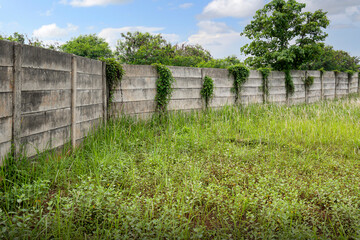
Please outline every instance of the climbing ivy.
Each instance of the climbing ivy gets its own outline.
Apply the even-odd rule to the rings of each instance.
[[[101,60],[106,63],[106,80],[107,86],[109,90],[109,96],[108,107],[113,101],[113,93],[115,89],[116,86],[120,84],[123,77],[125,73],[121,64],[113,58],[102,58]]]
[[[208,76],[205,76],[203,84],[203,86],[200,93],[202,97],[205,101],[205,107],[208,108],[209,103],[213,96],[214,88],[214,83],[212,78]]]
[[[268,78],[271,72],[271,68],[259,68],[258,71],[260,71],[262,75],[262,89],[264,96],[264,102],[266,102],[267,97],[268,99],[269,93]]]
[[[314,81],[314,77],[312,76],[307,76],[306,78],[305,76],[304,83],[305,87],[307,90],[313,85]]]
[[[162,113],[166,111],[168,103],[169,103],[173,90],[172,85],[174,83],[174,79],[171,72],[169,68],[159,63],[153,64],[153,66],[155,66],[158,73],[159,77],[156,82],[157,92],[155,99],[157,104],[156,108],[158,112]]]
[[[293,94],[295,90],[295,89],[292,77],[290,71],[291,70],[286,70],[284,71],[285,75],[285,82],[286,94],[287,98]]]
[[[242,86],[246,81],[250,74],[250,70],[244,65],[240,64],[239,65],[235,65],[231,66],[228,68],[229,74],[233,76],[234,78],[234,82],[232,90],[235,94],[235,104],[238,101]]]

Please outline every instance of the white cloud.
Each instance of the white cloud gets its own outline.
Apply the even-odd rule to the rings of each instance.
[[[307,4],[306,10],[314,11],[318,9],[322,9],[326,11],[331,15],[345,13],[346,9],[350,7],[360,7],[360,3],[359,0],[341,0],[343,1],[335,0],[325,0],[327,1],[321,0],[299,0],[299,2],[302,2]]]
[[[180,5],[179,4],[179,8],[186,9],[191,8],[193,5],[193,3],[185,3]]]
[[[71,0],[70,2],[67,0],[61,0],[60,3],[65,4],[69,4],[74,7],[88,7],[99,6],[103,6],[115,4],[120,4],[129,2],[132,0]]]
[[[323,0],[299,0],[302,2],[307,4],[305,10],[310,11],[314,11],[319,9],[323,9],[324,11],[328,12],[328,16],[331,21],[332,28],[344,28],[348,28],[357,27],[352,22],[360,22],[360,0],[341,0],[343,1],[335,0],[326,0],[326,2]]]
[[[134,32],[138,31],[141,32],[148,32],[154,34],[158,34],[165,28],[157,27],[152,27],[136,26],[134,27],[113,28],[106,28],[101,31],[98,35],[102,38],[103,38],[109,43],[112,48],[115,48],[116,45],[118,40],[121,39],[121,33]],[[166,39],[171,42],[178,42],[179,38],[179,36],[175,34],[160,34]]]
[[[240,36],[240,32],[235,31],[229,27],[224,23],[211,21],[200,21],[198,24],[199,30],[197,34],[191,35],[188,39],[189,44],[200,44],[206,49],[210,51],[212,55],[216,58],[222,58],[231,55],[240,55],[240,49],[247,41],[246,39]]]
[[[226,17],[230,17],[243,18],[253,16],[256,11],[264,5],[264,0],[212,0],[204,9],[202,14],[200,16],[201,19],[209,19]]]
[[[33,36],[39,38],[43,40],[48,39],[54,39],[66,37],[75,32],[78,30],[78,27],[74,25],[70,24],[68,24],[66,28],[62,28],[58,27],[54,22],[53,24],[45,25],[41,26],[40,28],[33,31]]]

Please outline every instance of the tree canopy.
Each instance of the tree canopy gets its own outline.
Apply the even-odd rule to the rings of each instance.
[[[241,51],[247,55],[252,55],[246,61],[249,65],[257,68],[264,67],[271,67],[276,70],[280,70],[299,69],[302,64],[310,62],[317,57],[324,45],[323,42],[328,35],[323,31],[329,24],[326,13],[321,10],[313,12],[302,12],[306,5],[293,0],[274,0],[265,5],[263,9],[258,10],[250,24],[246,26],[242,34],[253,41],[241,48]]]
[[[132,64],[149,65],[153,63],[159,63],[166,64],[170,58],[174,56],[174,50],[170,43],[165,40],[160,34],[154,35],[148,33],[134,32],[136,33],[127,32],[126,34],[122,33],[122,40],[118,41],[115,54],[122,63]]]
[[[359,57],[351,56],[348,52],[341,50],[336,50],[331,46],[325,46],[321,51],[318,57],[312,61],[302,65],[300,69],[307,70],[317,70],[322,69],[326,71],[333,71],[335,70],[343,72],[349,71],[358,71],[360,66],[360,61]]]
[[[80,56],[89,58],[94,59],[98,59],[102,57],[107,58],[112,57],[113,55],[109,45],[105,40],[99,37],[95,34],[92,34],[88,35],[81,35],[71,40],[60,46],[60,50],[65,51],[63,52],[74,54]]]

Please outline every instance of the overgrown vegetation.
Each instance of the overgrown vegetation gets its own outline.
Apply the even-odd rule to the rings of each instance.
[[[314,78],[313,76],[309,76],[306,74],[307,75],[304,80],[304,83],[306,90],[309,90],[311,86],[312,86],[314,82]]]
[[[0,239],[201,239],[359,239],[360,209],[360,167],[359,163],[360,99],[354,99],[297,106],[253,105],[241,108],[229,107],[216,111],[186,113],[178,113],[161,122],[158,117],[147,121],[138,121],[126,117],[112,121],[85,140],[82,147],[72,153],[44,153],[37,160],[8,161],[5,167],[0,169]]]
[[[80,56],[98,60],[98,59],[103,58],[109,58],[113,57],[113,54],[108,43],[102,38],[99,37],[95,34],[92,34],[88,35],[81,35],[71,40],[60,46],[60,49],[64,52],[77,55]]]
[[[212,78],[208,76],[205,76],[202,88],[200,92],[201,95],[205,102],[205,108],[207,109],[209,105],[210,101],[213,97],[214,91],[214,83]]]
[[[262,75],[262,89],[264,96],[264,104],[267,100],[269,95],[269,87],[268,83],[269,83],[268,79],[271,72],[271,68],[259,68],[258,70]]]
[[[321,49],[321,51],[313,61],[308,63],[304,63],[301,67],[302,70],[315,70],[322,69],[326,71],[332,71],[337,70],[343,72],[349,71],[347,70],[358,72],[360,65],[360,61],[359,57],[350,56],[348,52],[340,50],[334,50],[332,46],[326,46]]]
[[[169,103],[173,89],[172,85],[175,81],[170,70],[167,66],[160,64],[153,64],[156,68],[159,75],[159,77],[156,82],[157,91],[155,99],[157,103],[156,108],[158,112],[162,113],[166,112],[168,103]]]
[[[106,76],[107,88],[109,91],[108,102],[108,106],[110,106],[113,101],[114,96],[113,95],[115,88],[120,85],[122,79],[125,73],[125,72],[121,64],[113,58],[103,58],[100,60],[106,63]]]
[[[292,95],[295,91],[295,87],[293,81],[290,70],[286,70],[284,71],[285,75],[285,84],[286,94],[287,98]]]
[[[239,64],[237,65],[231,66],[228,68],[229,74],[233,76],[234,78],[234,82],[232,90],[235,94],[235,103],[237,103],[239,99],[241,91],[242,86],[246,81],[250,74],[250,70],[244,65],[243,64]]]

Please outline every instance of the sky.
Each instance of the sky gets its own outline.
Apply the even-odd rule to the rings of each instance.
[[[240,48],[250,41],[240,35],[244,28],[251,20],[256,11],[264,6],[270,0],[135,0],[18,0],[0,0],[0,35],[9,35],[16,32],[25,34],[31,38],[36,38],[48,44],[56,42],[61,44],[81,34],[96,34],[105,39],[114,50],[117,40],[121,39],[121,33],[138,31],[156,34],[162,34],[169,42],[176,43],[200,44],[216,58],[221,58],[232,55],[245,59],[240,53]],[[360,46],[359,42],[360,36],[360,0],[297,0],[308,4],[305,10],[310,11],[321,9],[327,12],[331,23],[326,31],[329,35],[325,43],[339,50],[344,50],[355,56],[360,56]]]

